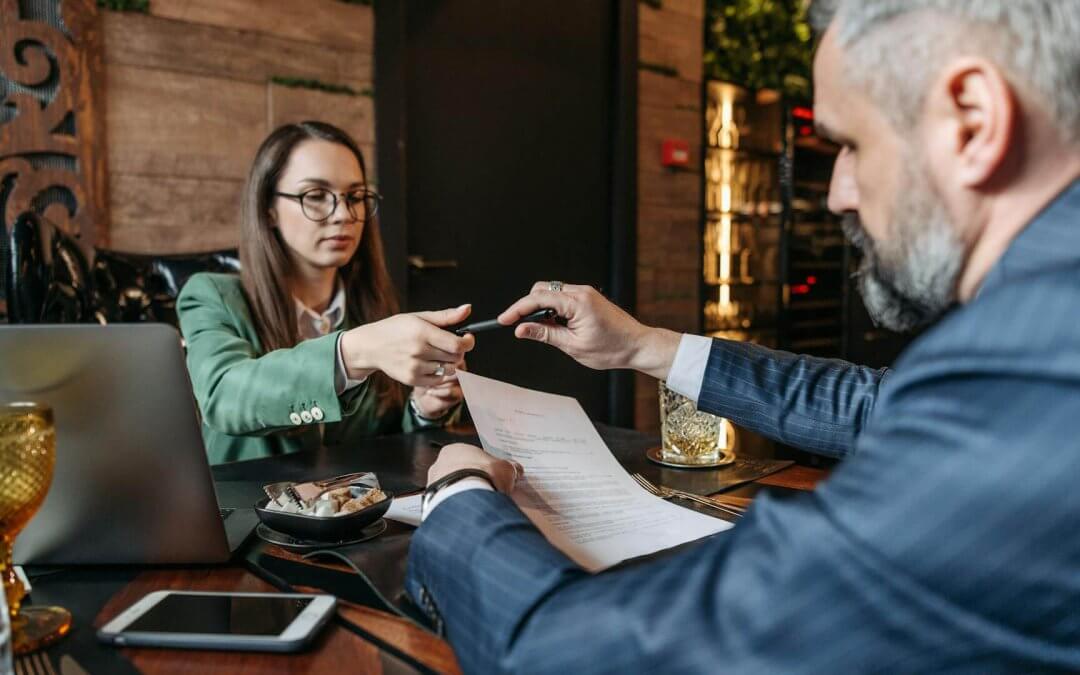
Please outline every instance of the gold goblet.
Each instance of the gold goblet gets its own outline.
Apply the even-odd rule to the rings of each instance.
[[[15,572],[12,563],[12,547],[15,539],[43,503],[52,480],[55,460],[55,434],[52,412],[49,407],[31,403],[0,404],[0,574],[11,618],[13,649],[16,654],[28,653],[58,640],[70,630],[71,614],[66,609],[54,607],[20,606],[27,590]]]

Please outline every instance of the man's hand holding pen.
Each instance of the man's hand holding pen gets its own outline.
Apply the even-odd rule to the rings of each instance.
[[[583,365],[595,369],[634,369],[660,379],[666,379],[682,336],[672,331],[645,326],[591,287],[557,282],[536,282],[529,294],[513,304],[497,318],[504,327],[516,324],[515,335],[520,338],[544,342],[561,350]],[[543,309],[553,309],[565,324],[548,322],[521,322],[523,318]]]

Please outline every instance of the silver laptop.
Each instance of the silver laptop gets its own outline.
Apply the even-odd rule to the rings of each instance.
[[[57,434],[57,458],[53,481],[44,504],[16,540],[13,557],[17,564],[173,564],[225,562],[255,526],[254,513],[231,515],[219,510],[178,332],[164,324],[123,324],[119,325],[46,325],[0,326],[0,401],[34,401],[52,406]]]

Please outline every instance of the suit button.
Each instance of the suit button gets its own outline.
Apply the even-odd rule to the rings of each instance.
[[[324,418],[324,414],[322,410],[317,406],[313,406],[310,410],[310,414],[315,421],[322,421]]]
[[[290,420],[293,425],[301,425],[302,421],[301,415],[295,412],[292,412],[289,417]]]
[[[310,424],[313,420],[312,414],[309,411],[305,410],[300,413],[301,420],[306,424]]]

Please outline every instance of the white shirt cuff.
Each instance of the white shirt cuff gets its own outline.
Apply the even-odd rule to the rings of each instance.
[[[423,509],[421,518],[422,522],[440,504],[450,497],[465,491],[478,489],[482,490],[493,491],[492,487],[488,481],[477,476],[468,476],[437,491],[431,498]]]
[[[681,339],[677,352],[672,364],[666,384],[669,389],[693,401],[696,407],[698,401],[706,370],[712,345],[712,339],[706,337],[684,334]]]
[[[339,333],[336,343],[336,354],[337,354],[334,379],[335,383],[335,391],[339,396],[345,392],[362,384],[367,380],[367,377],[359,379],[351,379],[348,377],[341,348],[342,338],[342,334]]]

